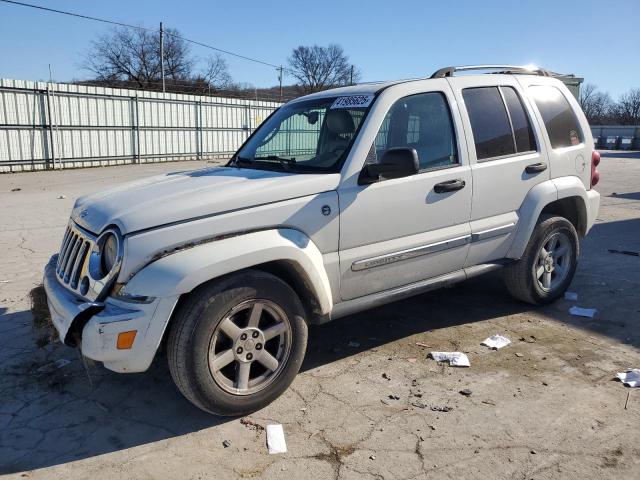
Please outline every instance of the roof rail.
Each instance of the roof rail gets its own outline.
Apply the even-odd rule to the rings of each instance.
[[[491,64],[489,65],[451,66],[440,69],[433,73],[430,78],[437,78],[452,77],[455,72],[479,70],[498,70],[494,73],[523,74],[528,74],[546,76],[551,76],[558,75],[535,66],[502,65]]]

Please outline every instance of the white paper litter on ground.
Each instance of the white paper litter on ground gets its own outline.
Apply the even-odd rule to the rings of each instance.
[[[570,301],[577,301],[578,299],[578,295],[576,292],[572,292],[566,291],[564,295],[564,299]]]
[[[430,356],[436,361],[441,362],[446,362],[448,361],[451,366],[462,367],[469,367],[470,363],[468,358],[465,353],[457,352],[430,352]]]
[[[592,308],[585,308],[574,306],[572,306],[569,310],[570,315],[592,318],[594,317],[597,311],[596,309]]]
[[[629,387],[640,387],[640,369],[633,369],[626,372],[616,374],[617,378],[621,380],[623,384]]]
[[[275,424],[271,425],[266,425],[267,443],[269,454],[273,454],[286,453],[287,451],[283,428],[281,424]]]
[[[503,336],[499,335],[494,335],[489,337],[480,344],[496,350],[504,347],[511,343],[509,339]]]

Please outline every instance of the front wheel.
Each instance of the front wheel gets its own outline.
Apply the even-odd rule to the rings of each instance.
[[[541,305],[551,303],[563,295],[573,278],[577,265],[577,260],[579,253],[579,239],[573,224],[566,219],[558,216],[545,215],[541,217],[533,232],[522,258],[505,268],[505,277],[506,285],[511,295],[520,300],[537,305]]]
[[[298,371],[304,357],[307,339],[307,327],[301,302],[291,287],[277,277],[261,271],[246,271],[200,287],[191,294],[176,313],[169,333],[167,354],[171,374],[178,388],[185,397],[201,409],[219,415],[244,415],[264,407],[277,398],[290,385]]]

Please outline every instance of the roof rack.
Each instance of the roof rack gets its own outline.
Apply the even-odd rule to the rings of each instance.
[[[455,72],[479,70],[498,70],[491,73],[522,74],[527,74],[545,76],[553,76],[560,75],[535,66],[501,65],[491,64],[489,65],[451,66],[440,69],[433,73],[430,78],[437,78],[452,77]]]

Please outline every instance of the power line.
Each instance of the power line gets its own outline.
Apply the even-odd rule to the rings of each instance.
[[[2,2],[41,10],[75,17],[114,25],[158,33],[157,29],[148,28],[96,17],[46,7],[12,0],[0,0]],[[177,34],[166,31],[164,33],[187,42],[222,53],[242,59],[272,67],[280,70],[283,67],[268,62],[243,55],[219,48],[181,36]]]

